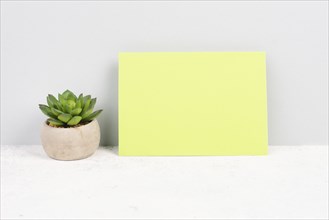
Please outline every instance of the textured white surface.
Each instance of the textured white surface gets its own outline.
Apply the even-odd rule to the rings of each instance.
[[[49,159],[43,151],[41,146],[1,146],[1,219],[71,219],[128,218],[132,219],[143,218],[179,218],[254,219],[328,219],[328,146],[280,146],[270,147],[269,156],[201,157],[118,157],[116,148],[101,148],[90,158],[78,161],[66,162]]]

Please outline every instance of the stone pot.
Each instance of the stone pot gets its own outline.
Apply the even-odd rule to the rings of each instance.
[[[96,119],[91,122],[87,124],[78,127],[66,128],[58,128],[50,126],[45,122],[42,127],[41,132],[41,139],[42,145],[45,151],[49,157],[58,160],[77,160],[89,157],[95,152],[99,145],[100,141],[100,128],[98,123]]]

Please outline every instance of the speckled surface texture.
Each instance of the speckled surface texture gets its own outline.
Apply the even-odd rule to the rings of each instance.
[[[58,161],[48,158],[41,146],[1,146],[1,219],[96,219],[127,218],[131,219],[184,218],[247,219],[328,219],[328,146],[270,146],[268,156],[185,157],[118,157],[117,148],[107,147],[100,147],[95,154],[85,160],[71,161]]]

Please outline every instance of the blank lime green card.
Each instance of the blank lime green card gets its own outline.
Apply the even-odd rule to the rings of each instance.
[[[262,155],[267,154],[267,107],[266,84],[266,57],[264,52],[147,52],[143,53],[119,53],[119,155],[143,155],[147,156],[176,155]]]

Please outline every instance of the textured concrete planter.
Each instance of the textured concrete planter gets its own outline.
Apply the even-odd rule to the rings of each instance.
[[[41,139],[43,147],[48,156],[54,159],[61,160],[77,160],[89,157],[95,152],[99,145],[100,139],[100,129],[97,120],[96,120],[82,126],[71,128],[58,128],[52,127],[44,123],[42,127],[41,134]]]

